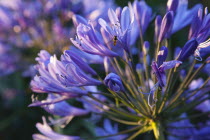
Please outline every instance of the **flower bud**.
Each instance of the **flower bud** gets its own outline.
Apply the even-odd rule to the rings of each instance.
[[[157,15],[155,21],[155,42],[157,42],[160,31],[162,19],[163,18],[159,15]]]
[[[109,87],[108,88],[115,92],[123,91],[124,89],[121,79],[119,76],[113,73],[111,73],[107,75],[104,80],[105,85]]]
[[[166,14],[163,18],[162,23],[161,21],[161,26],[159,35],[158,42],[160,42],[165,38],[167,34],[170,34],[173,24],[174,21],[173,12],[171,11],[167,12]]]
[[[187,59],[190,55],[194,54],[195,51],[198,45],[198,43],[194,37],[193,39],[189,40],[185,45],[182,50],[178,58],[179,61],[183,61]]]
[[[150,47],[150,43],[148,41],[144,41],[143,50],[144,54],[146,55],[148,52]]]
[[[179,3],[179,0],[168,0],[167,5],[167,11],[173,11],[175,13]]]

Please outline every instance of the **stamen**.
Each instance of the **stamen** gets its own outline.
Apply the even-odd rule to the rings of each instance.
[[[194,54],[196,60],[201,61],[202,61],[202,57],[200,55],[200,48],[197,48]]]
[[[205,48],[210,46],[210,38],[204,42],[199,44],[198,48]]]

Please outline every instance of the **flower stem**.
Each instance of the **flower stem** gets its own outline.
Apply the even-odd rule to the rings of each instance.
[[[163,132],[163,130],[162,126],[160,122],[152,122],[152,126],[154,134],[156,140],[165,140]]]

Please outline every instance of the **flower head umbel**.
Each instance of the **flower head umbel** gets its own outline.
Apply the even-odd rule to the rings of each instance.
[[[64,119],[66,123],[75,116],[83,116],[81,119],[91,117],[82,122],[88,121],[88,131],[93,132],[87,136],[91,139],[126,139],[142,139],[139,135],[146,132],[152,131],[155,133],[146,133],[150,138],[154,138],[158,140],[163,140],[166,138],[174,138],[170,134],[182,136],[184,130],[175,130],[186,126],[193,129],[186,129],[186,134],[191,131],[195,137],[207,131],[196,127],[207,123],[198,123],[193,119],[199,116],[204,116],[204,122],[208,122],[209,111],[201,108],[209,105],[209,74],[205,72],[206,66],[208,66],[210,61],[206,56],[210,56],[207,50],[204,58],[206,60],[197,62],[193,55],[198,54],[201,48],[207,48],[209,41],[207,39],[209,35],[209,15],[206,9],[203,17],[202,12],[201,5],[196,5],[190,9],[187,8],[188,4],[188,0],[168,0],[166,14],[155,16],[152,9],[147,5],[145,1],[140,1],[135,0],[133,4],[129,3],[129,7],[119,8],[107,8],[107,16],[96,16],[97,20],[87,20],[79,14],[73,14],[72,17],[73,22],[76,27],[76,35],[75,39],[71,38],[71,41],[76,47],[71,46],[69,50],[65,50],[60,59],[55,56],[51,56],[47,51],[41,51],[36,59],[39,63],[36,67],[39,73],[34,78],[31,83],[32,90],[39,93],[48,93],[48,97],[44,100],[34,100],[30,106],[40,106],[51,114],[63,117],[64,118],[56,120],[51,124],[60,124]],[[179,30],[190,24],[191,24],[189,37],[182,35],[184,41],[174,39],[173,34]],[[154,33],[154,42],[150,36],[153,33],[147,33],[152,30],[155,26]],[[45,136],[50,137],[52,133],[57,137],[53,131],[48,136],[40,130]],[[203,80],[195,82],[194,80],[199,78]],[[112,120],[116,122],[114,126],[111,124]],[[183,46],[182,49],[176,46]],[[61,28],[56,28],[58,32]],[[104,124],[101,128],[102,121]]]

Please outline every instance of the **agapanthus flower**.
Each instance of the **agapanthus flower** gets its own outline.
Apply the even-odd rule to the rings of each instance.
[[[32,103],[31,106],[42,106],[46,111],[55,115],[59,115],[64,116],[68,114],[75,116],[86,114],[84,117],[90,117],[89,121],[96,117],[96,121],[90,122],[96,133],[90,134],[90,138],[115,139],[128,139],[141,138],[141,134],[146,132],[153,131],[153,133],[146,134],[158,140],[163,140],[166,138],[173,138],[173,135],[182,136],[185,138],[191,138],[191,132],[194,136],[198,136],[201,129],[196,128],[197,123],[191,123],[191,119],[200,115],[202,116],[209,117],[209,111],[199,109],[209,103],[209,75],[201,72],[206,65],[210,62],[208,58],[196,65],[198,63],[193,55],[200,46],[209,44],[205,33],[208,26],[209,15],[207,10],[204,17],[196,15],[201,5],[196,5],[191,9],[187,10],[188,0],[169,0],[167,4],[167,9],[166,14],[154,17],[155,21],[155,34],[154,43],[146,37],[148,25],[152,24],[152,11],[145,1],[130,3],[128,7],[112,9],[107,10],[108,19],[99,16],[96,21],[90,21],[77,13],[72,15],[73,22],[76,27],[76,35],[75,39],[71,38],[71,42],[76,46],[76,49],[72,47],[64,52],[59,61],[55,55],[51,56],[46,52],[42,51],[37,59],[38,63],[37,67],[39,74],[31,81],[32,90],[39,93],[49,93],[49,98],[52,95],[58,97],[49,102],[49,99]],[[191,36],[183,42],[177,42],[178,45],[184,47],[174,47],[172,34],[190,24],[192,21]],[[109,120],[105,119],[103,128],[97,126],[107,117],[123,126],[122,131],[118,132],[118,125],[112,126]],[[74,100],[79,103],[80,108],[67,105],[68,100]],[[202,82],[196,82],[196,88],[192,88],[194,80],[200,77],[204,78]],[[200,19],[199,23],[203,22],[201,27],[192,19]],[[65,108],[72,108],[73,112],[65,110]],[[204,113],[199,115],[196,111]],[[195,115],[191,113],[195,110]],[[198,27],[198,33],[195,27]],[[189,129],[182,128],[189,127]]]
[[[152,15],[152,11],[151,7],[148,6],[145,1],[139,1],[135,0],[133,4],[133,8],[136,19],[137,20],[139,29],[137,30],[141,30],[142,34],[142,36],[145,32],[149,24],[152,19],[151,20]]]
[[[62,101],[67,99],[69,98],[63,98],[58,96],[60,95],[54,95],[51,93],[49,93],[47,99],[45,100],[40,101],[42,102],[36,101],[29,106],[40,106],[49,113],[55,115],[63,117],[68,116],[78,116],[85,115],[89,113],[89,111],[75,107],[72,106],[65,101]]]
[[[93,54],[95,54],[103,56],[108,56],[113,57],[117,56],[117,54],[105,47],[103,43],[100,40],[101,37],[97,36],[97,35],[94,30],[94,27],[90,24],[86,25],[82,24],[79,24],[77,28],[77,33],[78,37],[76,37],[76,40],[71,39],[72,43],[81,50],[88,53]],[[87,38],[86,39],[86,34],[89,37]]]
[[[111,73],[107,75],[104,80],[105,85],[109,87],[109,89],[110,89],[115,92],[123,91],[124,89],[121,79],[119,76],[113,73]]]
[[[50,127],[46,121],[46,120],[43,116],[43,124],[39,123],[36,124],[37,129],[43,134],[33,134],[33,139],[36,140],[58,140],[56,139],[65,140],[80,140],[80,137],[76,136],[69,136],[60,134],[53,131],[51,127]]]
[[[77,64],[69,58],[69,61],[63,60],[65,61],[61,61],[57,60],[56,56],[51,56],[50,58],[50,62],[47,64],[47,69],[45,68],[46,66],[44,65],[46,62],[42,65],[41,63],[38,67],[38,69],[40,76],[35,76],[34,80],[32,80],[31,84],[32,88],[34,91],[42,93],[47,92],[54,92],[67,95],[68,96],[72,96],[72,97],[76,96],[80,96],[87,93],[87,92],[79,88],[81,86],[97,85],[100,84],[100,81],[94,79],[89,76],[87,76],[83,70],[82,70],[78,64],[81,64],[79,63]],[[41,57],[40,59],[36,60],[40,61]]]
[[[102,28],[102,32],[105,32],[103,37],[105,41],[115,40],[113,43],[114,46],[116,46],[119,41],[119,45],[118,46],[123,48],[123,49],[129,53],[129,48],[130,44],[129,44],[131,36],[131,31],[133,26],[134,20],[134,13],[131,12],[128,7],[124,7],[122,11],[120,16],[120,20],[114,11],[113,9],[109,9],[108,12],[108,14],[111,26],[105,21],[103,19],[99,19],[99,24],[100,24]],[[117,41],[116,43],[114,42]]]
[[[179,2],[178,1],[178,6],[175,13],[173,14],[175,15],[174,22],[172,30],[172,33],[174,33],[183,28],[191,23],[198,10],[198,9],[202,7],[202,5],[198,4],[193,7],[194,8],[188,9],[188,0],[178,0]],[[169,6],[168,9],[170,10]],[[177,3],[172,3],[175,4]]]

